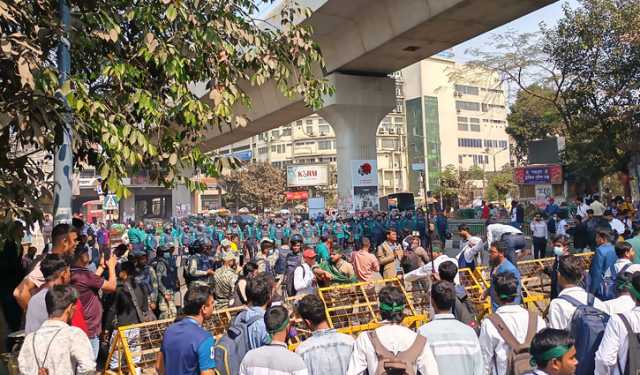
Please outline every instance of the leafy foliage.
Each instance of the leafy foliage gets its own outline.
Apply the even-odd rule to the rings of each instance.
[[[224,177],[227,193],[225,200],[228,206],[233,205],[237,208],[245,206],[252,209],[261,208],[270,208],[274,209],[282,206],[285,201],[284,193],[286,189],[286,176],[284,171],[275,167],[268,163],[254,163],[248,165],[244,168],[232,171],[229,176]]]
[[[466,201],[471,195],[472,185],[465,174],[459,173],[455,166],[451,165],[447,165],[439,174],[439,184],[434,191],[434,196],[438,197],[442,195],[447,207],[458,206],[457,202]]]
[[[74,136],[73,151],[76,168],[91,166],[99,170],[107,189],[122,196],[128,193],[121,179],[140,170],[147,170],[153,179],[168,187],[181,183],[191,188],[199,187],[190,178],[191,171],[197,170],[213,177],[219,172],[219,161],[203,153],[198,146],[208,129],[218,127],[245,127],[251,119],[234,114],[234,107],[251,105],[250,99],[241,88],[243,81],[257,86],[271,80],[287,96],[301,95],[309,106],[319,106],[322,95],[332,91],[325,81],[313,75],[322,65],[321,53],[310,37],[310,27],[297,21],[309,15],[308,10],[293,5],[283,8],[277,25],[257,18],[258,7],[255,0],[166,0],[158,1],[128,0],[69,0],[73,20],[70,30],[63,30],[58,19],[57,0],[28,1],[0,0],[0,209],[4,218],[21,217],[30,222],[42,216],[38,200],[49,193],[50,188],[43,185],[48,173],[43,165],[29,160],[26,154],[40,152],[46,157],[52,155],[64,116],[72,114]],[[67,82],[60,87],[54,50],[63,35],[71,42],[71,73]],[[206,85],[210,89],[203,101],[197,94]],[[68,100],[69,112],[63,104],[62,95]]]
[[[527,155],[527,150],[528,142],[546,137],[564,134],[564,129],[561,117],[556,107],[552,103],[552,99],[553,91],[536,85],[528,86],[526,91],[522,90],[518,92],[516,100],[511,107],[508,117],[508,126],[505,131],[515,140],[514,152],[520,158],[525,158]],[[528,92],[535,93],[530,95]]]
[[[514,197],[517,195],[517,186],[513,180],[513,168],[508,167],[497,173],[492,173],[488,178],[486,191],[486,195],[489,201],[505,201],[508,194]]]
[[[521,119],[530,123],[525,135],[541,134],[547,131],[544,127],[555,123],[554,117],[559,116],[562,126],[554,127],[566,139],[566,149],[563,156],[565,162],[580,180],[592,180],[617,171],[625,172],[630,158],[640,152],[640,96],[637,91],[640,77],[640,0],[581,0],[581,7],[575,9],[565,6],[564,17],[552,29],[542,24],[538,35],[509,33],[496,38],[493,47],[499,52],[491,53],[475,51],[478,60],[471,64],[498,70],[507,80],[516,84],[524,96],[548,103],[538,111],[542,121],[534,121],[537,117]],[[518,126],[527,124],[521,121]],[[518,134],[522,129],[513,131]]]

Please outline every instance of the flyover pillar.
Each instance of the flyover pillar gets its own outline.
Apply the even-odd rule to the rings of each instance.
[[[388,77],[358,76],[339,73],[333,73],[326,78],[335,89],[335,95],[324,97],[324,108],[318,113],[332,125],[336,136],[338,187],[338,208],[350,210],[378,206],[378,190],[376,136],[379,123],[396,106],[395,79]]]

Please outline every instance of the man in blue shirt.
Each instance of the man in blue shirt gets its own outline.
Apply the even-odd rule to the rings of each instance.
[[[214,300],[209,287],[197,285],[188,290],[185,296],[183,310],[185,317],[171,325],[166,331],[161,346],[161,350],[156,363],[156,369],[159,375],[170,375],[174,374],[187,375],[214,375],[216,364],[214,358],[214,349],[215,341],[211,333],[202,328],[203,321],[212,316],[214,308]]]
[[[599,289],[604,277],[605,272],[610,269],[613,264],[617,261],[617,257],[614,246],[611,244],[612,234],[609,229],[602,228],[597,230],[596,235],[596,241],[597,247],[591,263],[590,274],[590,279],[591,279],[588,291],[600,298],[605,297],[598,293]]]
[[[499,305],[497,301],[497,296],[495,292],[495,288],[493,284],[494,276],[503,273],[512,273],[515,277],[518,283],[516,296],[513,302],[515,304],[521,304],[521,276],[519,271],[505,256],[507,245],[504,241],[495,241],[491,243],[489,251],[489,259],[492,269],[490,275],[492,284],[490,288],[483,293],[483,300],[489,295],[491,297],[492,309],[495,312]]]

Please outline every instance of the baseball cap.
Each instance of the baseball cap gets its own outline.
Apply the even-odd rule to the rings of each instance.
[[[316,252],[312,249],[307,249],[303,251],[303,257],[306,258],[315,258],[316,256]]]

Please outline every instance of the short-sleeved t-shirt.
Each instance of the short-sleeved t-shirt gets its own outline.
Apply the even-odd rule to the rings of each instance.
[[[89,338],[96,337],[101,333],[102,314],[103,312],[102,304],[98,296],[98,292],[102,287],[105,281],[102,277],[96,275],[86,268],[75,267],[71,269],[71,286],[75,287],[79,295],[79,298],[84,308],[84,315],[87,325]]]
[[[216,363],[214,359],[214,349],[215,341],[211,333],[205,330],[193,319],[189,317],[185,318],[173,324],[166,330],[161,347],[166,374],[199,375],[201,371],[216,368]]]
[[[25,335],[35,331],[40,328],[43,323],[48,320],[48,316],[45,299],[48,289],[49,288],[43,288],[34,295],[32,297],[29,301],[26,313],[25,330]],[[80,300],[76,300],[76,308],[73,316],[71,325],[80,329],[87,334],[87,326],[83,314],[83,309]]]

